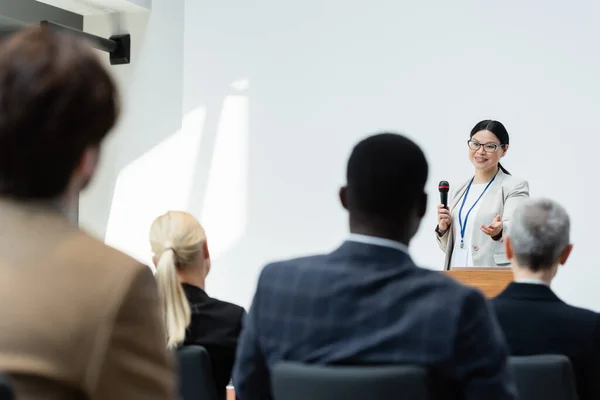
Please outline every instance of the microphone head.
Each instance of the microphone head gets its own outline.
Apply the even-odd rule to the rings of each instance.
[[[438,188],[440,193],[445,193],[449,192],[449,183],[446,181],[440,181],[439,184]]]

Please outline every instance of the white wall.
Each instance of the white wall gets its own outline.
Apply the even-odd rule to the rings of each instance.
[[[184,7],[183,0],[156,0],[153,13],[123,14],[120,19],[113,16],[85,16],[84,29],[88,32],[107,37],[120,32],[119,27],[132,35],[132,62],[128,65],[110,66],[123,95],[123,114],[118,126],[106,142],[99,173],[91,186],[80,198],[80,224],[99,236],[104,237],[107,232],[111,210],[120,205],[126,209],[138,209],[141,205],[131,202],[113,202],[117,178],[127,166],[180,129],[182,120],[183,62],[183,23]],[[130,242],[115,243],[120,248],[133,253]],[[98,53],[109,66],[108,53]],[[125,231],[129,221],[123,220]]]
[[[466,146],[469,131],[478,120],[490,117],[504,122],[511,135],[511,148],[503,163],[510,172],[529,180],[533,196],[550,196],[566,206],[572,218],[574,250],[569,264],[562,269],[554,287],[566,301],[600,310],[600,295],[594,290],[600,276],[596,254],[595,194],[596,150],[600,146],[596,116],[600,100],[600,54],[595,50],[600,5],[592,0],[574,2],[522,1],[486,2],[437,0],[424,2],[316,0],[298,2],[225,0],[217,2],[186,0],[184,18],[177,1],[155,0],[140,57],[135,59],[126,89],[128,113],[108,150],[101,177],[81,204],[83,222],[102,234],[106,226],[116,174],[130,161],[137,165],[128,171],[127,186],[115,198],[107,241],[147,260],[147,226],[160,210],[175,207],[190,209],[205,223],[215,258],[208,289],[213,295],[248,306],[259,270],[268,260],[333,249],[346,235],[346,216],[337,201],[337,187],[343,183],[345,162],[353,143],[368,134],[383,130],[403,131],[423,146],[430,163],[430,209],[410,249],[418,263],[440,270],[444,258],[433,237],[438,180],[448,179],[454,186],[471,175]],[[175,131],[180,135],[140,161],[137,156]],[[167,61],[159,55],[161,40],[167,44]]]

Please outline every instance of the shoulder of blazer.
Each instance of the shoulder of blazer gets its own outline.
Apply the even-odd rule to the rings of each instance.
[[[84,231],[80,230],[74,238],[73,246],[86,251],[89,254],[95,256],[101,256],[97,258],[89,257],[92,260],[84,260],[91,264],[100,264],[105,271],[114,269],[120,273],[123,273],[123,268],[126,268],[136,270],[140,268],[149,268],[132,257],[106,244],[102,241]],[[103,259],[97,259],[101,257]]]
[[[58,256],[67,264],[66,260],[78,268],[79,274],[88,278],[85,282],[80,282],[83,291],[87,285],[93,285],[97,287],[105,287],[109,293],[114,306],[118,305],[127,294],[132,284],[143,274],[153,275],[151,269],[137,260],[122,252],[107,245],[102,241],[90,235],[83,231],[79,231],[70,237],[67,243],[63,243],[64,252]],[[108,308],[110,301],[105,301]]]
[[[498,176],[502,178],[501,185],[503,194],[505,198],[512,193],[516,191],[529,191],[529,186],[528,181],[518,177],[512,175],[508,175],[500,171]]]
[[[471,179],[470,177],[469,179],[461,183],[457,188],[453,189],[451,194],[452,194],[450,201],[450,209],[451,211],[455,209],[458,205],[458,203],[463,194],[466,190],[466,188],[469,183]]]

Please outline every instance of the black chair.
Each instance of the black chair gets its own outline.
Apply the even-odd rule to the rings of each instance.
[[[427,370],[421,367],[413,366],[335,366],[307,365],[283,362],[274,366],[272,374],[272,390],[275,400],[364,400],[391,399],[422,400],[431,400],[435,398],[433,385]]]
[[[537,355],[535,356],[510,357],[509,363],[515,379],[520,400],[578,400],[574,375],[570,360],[565,355]]]
[[[186,346],[177,350],[177,357],[179,365],[179,391],[181,399],[186,400],[219,400],[222,396],[218,396],[212,372],[210,360],[208,353],[203,346]]]
[[[12,386],[12,384],[10,376],[6,374],[0,374],[0,400],[12,400],[15,398]]]

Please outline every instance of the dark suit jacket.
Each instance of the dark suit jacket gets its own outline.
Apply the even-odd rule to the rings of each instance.
[[[184,345],[200,345],[206,348],[210,356],[213,373],[218,393],[224,398],[226,387],[230,380],[238,342],[238,338],[241,332],[243,317],[245,313],[244,309],[240,306],[209,297],[203,289],[189,284],[182,284],[191,309],[191,322],[187,330]]]
[[[516,399],[515,389],[507,368],[507,351],[501,331],[482,294],[455,281],[439,272],[418,268],[405,252],[391,247],[348,241],[331,254],[296,259],[267,265],[261,273],[252,307],[247,318],[238,349],[233,381],[238,400],[272,399],[270,388],[270,368],[281,360],[320,364],[418,364],[427,366],[452,383],[459,393],[459,398],[474,399]]]
[[[560,300],[549,287],[542,285],[519,283],[512,283],[492,301],[512,355],[561,354],[568,356],[573,364],[577,380],[579,396],[581,400],[600,399],[600,315],[591,311],[571,306]]]

